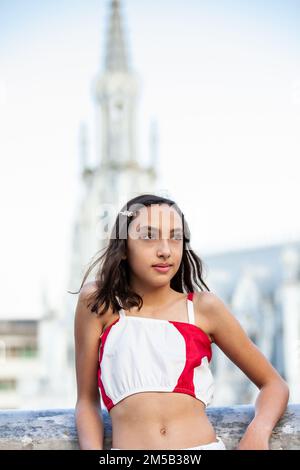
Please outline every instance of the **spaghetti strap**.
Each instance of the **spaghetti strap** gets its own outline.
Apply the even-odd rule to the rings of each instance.
[[[125,312],[123,308],[121,308],[118,313],[119,313],[120,318],[122,318],[126,316]]]
[[[126,316],[126,315],[124,310],[121,306],[118,312],[121,319],[122,318]],[[118,296],[116,296],[116,298],[120,306],[120,301]]]
[[[193,299],[193,292],[190,292],[187,297],[187,303],[188,311],[189,323],[195,325],[195,317]]]

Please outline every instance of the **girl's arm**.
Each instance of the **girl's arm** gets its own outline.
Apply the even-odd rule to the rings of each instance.
[[[250,339],[235,316],[231,313],[223,301],[215,294],[211,292],[202,292],[198,294],[198,307],[200,312],[205,315],[210,326],[210,333],[214,341],[217,345],[247,376],[260,390],[256,399],[255,406],[255,416],[248,426],[244,435],[238,445],[238,450],[247,449],[251,450],[258,449],[269,449],[268,441],[277,422],[284,413],[286,409],[289,397],[289,389],[287,384],[277,371],[257,347]]]
[[[86,298],[91,292],[93,283],[86,283],[80,291],[75,313],[74,329],[76,374],[77,384],[77,400],[75,408],[75,418],[80,449],[83,450],[103,450],[104,430],[97,376],[98,360],[100,337],[102,331],[102,327],[98,317],[90,311],[87,305]]]

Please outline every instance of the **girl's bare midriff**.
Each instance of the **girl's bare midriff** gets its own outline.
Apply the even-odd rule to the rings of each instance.
[[[123,449],[178,449],[198,446],[216,441],[216,433],[206,414],[204,403],[192,396],[187,394],[170,392],[141,392],[129,396],[117,403],[110,411],[110,415],[112,423],[112,447]]]

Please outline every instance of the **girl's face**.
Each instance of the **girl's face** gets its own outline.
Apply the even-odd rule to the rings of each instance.
[[[140,208],[139,215],[129,224],[127,246],[127,259],[130,267],[131,275],[131,280],[135,279],[144,284],[155,287],[163,286],[169,283],[176,273],[179,268],[181,262],[183,250],[183,230],[181,217],[175,209],[165,204],[155,205]],[[166,263],[172,266],[166,270],[157,270],[153,265]]]

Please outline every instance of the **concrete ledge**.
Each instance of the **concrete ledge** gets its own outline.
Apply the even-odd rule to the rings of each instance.
[[[74,414],[74,409],[51,409],[49,410],[6,410],[0,411],[0,450],[26,449],[31,450],[41,449],[46,450],[59,449],[57,450],[79,449]],[[207,414],[218,435],[223,439],[227,449],[234,449],[241,438],[247,426],[254,415],[254,405],[238,405],[230,407],[207,407]],[[270,441],[270,448],[276,450],[300,450],[300,404],[289,404],[285,413],[274,429]],[[111,448],[111,423],[110,414],[102,410],[105,430],[104,445],[105,450]]]

